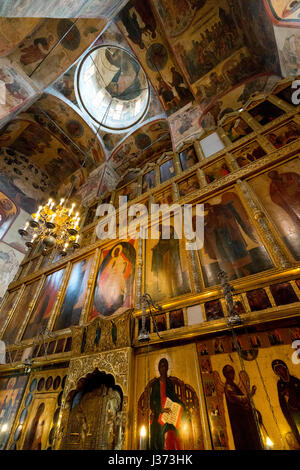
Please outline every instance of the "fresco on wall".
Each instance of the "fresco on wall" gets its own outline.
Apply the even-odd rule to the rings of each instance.
[[[261,201],[273,221],[277,227],[281,235],[283,241],[296,259],[300,259],[300,245],[299,240],[300,218],[300,183],[299,160],[294,159],[279,166],[263,174],[256,177],[249,182]]]
[[[299,1],[291,0],[264,0],[266,9],[274,22],[280,24],[284,25],[293,24],[297,25],[300,21],[300,6]]]
[[[23,71],[18,67],[16,63],[11,62],[7,59],[0,59],[0,74],[1,96],[0,119],[0,123],[5,121],[36,96],[37,90],[30,79],[24,75]]]
[[[81,313],[85,300],[89,277],[93,259],[91,257],[80,261],[74,264],[72,270],[70,277],[68,281],[67,287],[63,302],[59,313],[54,324],[53,331],[60,330],[78,324],[80,319]]]
[[[178,112],[173,114],[169,119],[171,136],[174,148],[178,148],[178,147],[182,142],[187,141],[194,139],[200,135],[202,131],[199,121],[200,117],[202,113],[201,109],[199,105],[195,105],[189,104]]]
[[[144,354],[139,356],[137,362],[137,368],[139,372],[136,376],[136,405],[137,420],[135,434],[137,449],[164,450],[190,450],[194,449],[203,450],[205,447],[200,416],[201,400],[198,381],[197,366],[194,345],[177,348],[172,348],[149,354],[149,362],[147,367],[147,358]],[[143,425],[146,430],[146,438],[141,438],[140,434]],[[146,372],[149,368],[150,379]],[[187,360],[191,367],[186,367]]]
[[[223,269],[228,275],[230,280],[250,275],[271,268],[272,264],[266,250],[262,244],[255,229],[249,220],[249,216],[245,210],[239,197],[233,190],[231,190],[211,199],[204,203],[204,247],[198,251],[202,267],[205,285],[208,286],[219,284],[218,272]]]
[[[129,167],[136,167],[143,166],[145,162],[149,162],[160,156],[163,152],[172,151],[172,146],[168,123],[168,121],[164,119],[160,119],[148,123],[141,127],[126,138],[112,153],[109,160],[112,167],[121,177]]]
[[[19,208],[28,213],[34,213],[38,202],[45,198],[45,194],[49,193],[53,187],[49,177],[38,165],[31,163],[29,157],[10,148],[2,148],[0,151],[0,179],[2,192]]]
[[[188,268],[187,253],[185,249],[185,244],[183,240],[176,238],[174,225],[174,221],[171,219],[170,234],[170,239],[166,239],[162,238],[162,226],[159,227],[159,240],[149,238],[146,242],[146,257],[147,261],[146,266],[145,292],[149,293],[155,301],[160,301],[186,294],[191,292],[190,282]]]
[[[34,309],[31,314],[30,318],[25,329],[22,339],[23,340],[32,338],[37,335],[41,328],[47,327],[47,325],[57,299],[57,294],[62,282],[63,276],[65,270],[62,269],[47,276],[44,284],[40,292]]]
[[[91,200],[99,194],[99,190],[104,170],[105,169],[101,166],[92,171],[89,175],[86,182],[78,188],[74,196],[79,199],[83,206],[87,206]]]
[[[150,79],[150,80],[160,99],[165,112],[169,115],[176,111],[189,102],[193,100],[193,96],[187,85],[186,81],[181,71],[175,63],[173,54],[164,36],[163,30],[157,21],[150,4],[148,0],[142,5],[138,1],[134,0],[127,4],[119,14],[118,26],[125,36]]]
[[[116,244],[109,250],[104,250],[102,253],[101,263],[99,267],[95,283],[94,292],[94,299],[92,309],[89,315],[88,322],[97,316],[108,317],[119,314],[133,307],[135,272],[136,251],[134,247],[134,240],[129,242],[121,242]]]
[[[20,332],[23,323],[25,319],[29,309],[29,304],[35,299],[35,295],[39,284],[39,280],[26,286],[24,291],[16,308],[14,314],[5,330],[3,337],[3,340],[11,344],[15,342]]]
[[[23,258],[24,254],[14,249],[5,243],[0,242],[0,299],[3,298],[7,288],[10,283],[14,279],[15,275],[18,270],[19,265]]]
[[[253,331],[249,334],[236,336],[240,349],[245,370],[241,370],[241,360],[236,352],[237,344],[229,335],[205,341],[206,355],[203,355],[203,343],[199,344],[199,358],[210,425],[213,437],[213,447],[217,450],[225,449],[248,450],[268,449],[267,437],[274,443],[272,449],[279,450],[300,449],[299,404],[299,392],[300,380],[298,366],[292,360],[291,344],[294,340],[297,328],[290,327],[261,331]],[[218,349],[214,347],[218,340]]]
[[[8,440],[18,409],[20,405],[23,394],[27,383],[28,377],[27,375],[20,375],[18,376],[2,377],[0,380],[0,426],[1,430],[0,439],[0,449],[4,450]]]
[[[295,76],[300,74],[299,56],[300,52],[300,33],[299,28],[284,28],[275,26],[274,29],[277,45],[279,52],[279,56],[282,73],[283,77]],[[299,26],[300,24],[300,16],[299,18]]]

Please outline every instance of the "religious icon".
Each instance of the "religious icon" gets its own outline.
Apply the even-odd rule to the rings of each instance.
[[[181,309],[179,310],[177,310],[169,312],[169,317],[170,327],[171,329],[183,327],[184,325],[184,317],[183,310]]]
[[[183,180],[178,183],[179,191],[180,196],[183,197],[187,195],[192,193],[197,190],[200,189],[198,178],[196,174],[194,174],[189,177]]]
[[[150,450],[181,450],[181,445],[177,429],[181,418],[182,413],[185,409],[184,403],[179,398],[175,391],[174,383],[169,379],[167,374],[168,370],[168,362],[166,358],[162,358],[159,363],[158,367],[160,378],[155,380],[152,385],[150,399],[150,406],[152,414],[152,421],[150,431]]]
[[[86,290],[90,272],[92,262],[92,258],[84,259],[74,264],[68,283],[63,303],[59,314],[56,319],[53,329],[54,331],[66,328],[72,325],[78,324],[84,303]]]
[[[230,279],[240,278],[261,271],[268,269],[273,265],[264,247],[258,240],[258,236],[255,230],[251,224],[248,216],[239,198],[234,192],[230,191],[225,193],[221,196],[207,201],[204,205],[204,248],[198,251],[203,269],[203,272],[206,285],[219,284],[218,273],[222,269],[228,274]]]
[[[262,450],[262,445],[257,415],[261,417],[260,411],[253,409],[250,399],[256,394],[256,387],[254,384],[250,390],[250,380],[248,374],[244,371],[239,371],[239,383],[235,383],[235,370],[229,363],[223,367],[223,374],[226,380],[224,384],[217,371],[213,372],[215,382],[218,395],[225,395],[225,398],[233,436],[235,448],[237,450]]]
[[[9,343],[13,343],[16,341],[17,337],[20,332],[21,327],[24,321],[24,316],[27,314],[30,302],[34,299],[34,296],[39,283],[39,280],[27,285],[20,299],[12,317],[6,328],[3,336],[3,340]]]
[[[46,280],[39,295],[36,305],[32,313],[29,321],[24,332],[22,339],[29,339],[37,335],[40,329],[46,327],[47,325],[54,306],[57,299],[57,293],[61,285],[62,280],[64,272],[64,268],[47,276]]]
[[[294,291],[290,283],[286,282],[287,283],[282,283],[270,286],[270,289],[275,301],[276,305],[286,305],[294,302],[298,302],[299,300]]]
[[[224,159],[215,164],[210,166],[206,168],[205,169],[204,171],[207,183],[210,183],[223,177],[224,176],[228,175],[230,172],[228,167]]]
[[[160,167],[160,182],[163,183],[171,178],[175,176],[175,170],[174,163],[173,159],[170,159],[162,164]]]
[[[24,444],[23,445],[23,450],[42,450],[42,445],[41,441],[43,432],[43,428],[45,423],[44,410],[45,412],[45,403],[41,403],[38,408],[35,416],[31,424],[31,426],[26,435]]]
[[[105,255],[99,268],[96,280],[94,294],[94,300],[92,310],[89,317],[89,321],[99,315],[106,317],[110,316],[114,314],[121,313],[132,307],[133,303],[133,290],[135,275],[135,268],[136,252],[132,243],[126,242],[120,242],[112,247],[110,251]]]
[[[265,208],[274,221],[280,232],[284,243],[286,244],[293,255],[296,259],[300,259],[300,241],[299,237],[300,221],[300,183],[299,160],[295,159],[278,166],[274,169],[263,174],[253,179],[250,183],[259,197]]]
[[[294,436],[297,441],[298,445],[300,445],[300,380],[296,377],[290,374],[288,367],[285,362],[279,359],[275,359],[272,363],[272,368],[274,372],[279,378],[277,385],[278,397],[280,406],[285,418],[289,425]]]
[[[0,379],[0,427],[1,431],[0,436],[0,448],[1,450],[5,449],[14,420],[18,411],[28,378],[29,377],[25,375],[21,375],[15,377],[13,376]]]
[[[257,311],[269,308],[271,308],[271,304],[267,295],[264,289],[256,289],[246,293],[249,304],[251,311]]]
[[[190,147],[179,153],[179,155],[180,161],[183,172],[198,163],[198,160],[194,147]]]
[[[235,142],[241,138],[251,133],[252,129],[249,127],[247,123],[240,118],[231,121],[224,125],[223,127],[226,134],[231,141],[231,142]]]
[[[151,293],[153,299],[158,300],[179,296],[190,292],[190,287],[187,264],[181,245],[181,241],[176,236],[174,226],[170,225],[170,239],[163,238],[163,229],[161,225],[159,228],[159,241],[147,239],[146,248],[148,255],[147,260],[149,260],[147,268],[146,279],[146,290]]]
[[[143,193],[155,187],[155,174],[154,170],[153,170],[143,175],[142,186],[142,191]]]
[[[300,126],[292,121],[279,128],[274,130],[266,135],[268,139],[273,145],[274,147],[278,149],[294,141],[300,137]]]
[[[277,118],[283,114],[284,114],[284,111],[276,106],[272,103],[266,100],[261,103],[248,111],[250,115],[256,119],[261,125],[265,125]]]
[[[209,301],[204,304],[206,316],[207,321],[215,320],[224,317],[223,309],[222,308],[221,303],[218,299],[213,301]]]
[[[235,152],[233,152],[233,156],[235,157],[238,164],[241,168],[251,163],[256,160],[261,158],[266,155],[266,153],[262,147],[255,141],[254,141],[249,144],[240,148]]]

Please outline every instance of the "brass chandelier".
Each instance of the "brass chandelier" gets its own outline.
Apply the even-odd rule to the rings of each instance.
[[[65,200],[61,199],[58,205],[50,198],[45,206],[40,205],[37,212],[32,214],[30,220],[26,222],[25,226],[17,231],[26,241],[25,245],[30,248],[42,241],[43,247],[43,254],[46,254],[51,248],[56,247],[57,251],[64,257],[71,248],[76,249],[80,247],[79,240],[80,235],[78,235],[80,218],[79,212],[74,213],[75,202],[69,208],[64,205]]]

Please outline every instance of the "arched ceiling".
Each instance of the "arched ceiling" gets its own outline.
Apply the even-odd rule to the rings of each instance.
[[[290,34],[300,45],[299,10],[296,4],[286,0],[266,0],[255,2],[247,0],[110,0],[103,2],[96,0],[57,0],[53,2],[37,0],[3,0],[0,6],[0,117],[0,145],[22,153],[44,169],[56,187],[85,165],[85,176],[92,172],[97,181],[96,169],[105,164],[105,170],[101,171],[101,188],[109,187],[130,168],[140,167],[169,150],[179,148],[182,143],[214,127],[221,116],[241,107],[252,94],[267,90],[283,75],[300,73],[299,67],[290,65],[294,51],[287,51]],[[74,79],[78,62],[88,49],[94,45],[118,45],[133,53],[143,68],[151,85],[150,107],[143,120],[127,132],[113,133],[100,128],[79,108],[74,89]]]

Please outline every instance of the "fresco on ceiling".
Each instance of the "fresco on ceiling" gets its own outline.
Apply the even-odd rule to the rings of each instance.
[[[175,231],[173,218],[172,217],[170,231],[170,239],[162,239],[162,226],[159,227],[159,240],[152,239],[146,240],[146,257],[147,261],[146,266],[145,292],[149,293],[155,301],[163,301],[186,294],[191,292],[190,280],[189,276],[187,256],[185,248],[185,244],[182,239],[178,239]]]
[[[137,359],[137,368],[139,372],[136,376],[136,393],[137,397],[136,408],[137,419],[135,432],[136,440],[136,448],[144,450],[149,447],[152,451],[171,450],[201,450],[205,448],[200,415],[200,403],[199,398],[200,394],[197,369],[198,368],[196,352],[193,344],[149,353],[147,367],[147,355],[140,355]],[[147,431],[144,439],[139,436],[143,425]],[[172,408],[172,421],[167,411]],[[146,375],[145,370],[149,371],[150,377]],[[187,360],[191,367],[186,367]],[[148,440],[150,446],[146,448]]]
[[[98,133],[100,136],[104,145],[104,146],[108,156],[112,151],[126,135],[126,133],[119,134],[115,134],[108,132],[104,132],[100,130]]]
[[[220,270],[224,270],[228,275],[231,280],[257,273],[272,268],[272,263],[266,250],[261,242],[257,233],[238,195],[232,190],[226,192],[219,196],[210,199],[204,203],[204,246],[198,253],[202,267],[205,286],[210,286],[219,284],[218,274]]]
[[[26,38],[10,56],[15,61],[20,63],[25,71],[39,87],[45,87],[55,80],[78,59],[85,50],[101,32],[105,24],[105,19],[79,19],[76,23],[68,19],[55,19],[47,18],[31,35]]]
[[[300,75],[300,66],[299,62],[300,52],[300,30],[297,28],[286,28],[274,26],[275,36],[279,53],[280,64],[283,77],[287,77],[296,75]],[[300,18],[299,20],[299,26],[300,24]],[[300,2],[299,7],[300,9]]]
[[[0,449],[4,450],[9,438],[10,433],[25,389],[28,379],[28,375],[20,375],[16,376],[12,376],[3,378],[0,379],[0,427],[1,431],[0,438]]]
[[[200,119],[201,126],[208,131],[214,129],[217,125],[218,121],[225,115],[241,108],[245,105],[250,98],[258,93],[268,93],[273,87],[280,77],[276,75],[264,75],[253,80],[248,80],[244,83],[235,87],[227,93],[221,97],[219,97],[211,103],[201,116]]]
[[[93,168],[94,163],[99,164],[104,161],[104,153],[100,142],[96,135],[96,131],[92,129],[82,117],[69,105],[51,94],[44,94],[41,99],[30,108],[28,112],[34,115],[34,119],[45,128],[45,127],[55,134],[67,145],[69,145],[70,149],[80,160],[88,170]],[[72,145],[66,138],[65,133],[76,145]],[[52,120],[55,122],[56,126],[50,121]],[[78,151],[77,145],[80,148]]]
[[[300,22],[300,5],[299,1],[295,0],[264,0],[265,6],[272,19],[275,23],[284,25],[293,24],[298,25]]]
[[[2,301],[2,297],[3,298],[7,288],[10,283],[14,278],[15,275],[18,270],[19,264],[23,260],[24,254],[14,249],[5,243],[0,241],[0,297]]]
[[[262,202],[269,215],[276,225],[281,235],[283,241],[290,250],[296,259],[300,259],[300,245],[299,240],[300,218],[300,182],[299,159],[294,159],[267,172],[261,175],[256,177],[249,182]]]
[[[172,52],[166,40],[161,26],[157,22],[148,0],[144,1],[142,5],[138,0],[131,0],[119,14],[118,26],[124,34],[148,76],[161,101],[163,107],[168,116],[186,104],[194,99],[192,94],[181,71],[177,66]]]
[[[75,65],[68,70],[51,85],[52,87],[75,105],[78,106],[77,100],[75,95],[74,82],[74,76],[76,69],[76,65]]]
[[[28,103],[36,96],[37,92],[33,84],[17,65],[17,64],[11,62],[7,59],[2,58],[0,61],[0,95],[1,99],[0,114],[0,124],[9,118],[27,103]]]
[[[134,240],[126,242],[120,242],[116,244],[109,250],[103,250],[101,259],[101,263],[99,267],[95,283],[94,292],[94,298],[92,308],[87,321],[90,321],[97,316],[108,317],[119,314],[133,307],[134,297],[135,267],[136,255],[136,251],[134,247]]]
[[[200,135],[202,130],[199,121],[202,112],[200,105],[192,105],[190,104],[185,107],[176,113],[170,116],[169,120],[171,136],[174,148],[178,148],[183,141],[188,141],[193,139]]]
[[[80,167],[80,163],[75,155],[66,149],[64,144],[55,137],[47,130],[35,123],[29,122],[27,127],[18,137],[11,146],[16,151],[24,154],[27,158],[29,162],[36,166],[38,164],[42,169],[50,178],[53,184],[58,184],[63,182],[65,178],[66,178]]]
[[[6,233],[9,229],[13,222],[16,218],[17,217],[18,209],[12,200],[5,195],[7,194],[5,194],[0,191],[0,240],[1,238],[2,240]]]
[[[252,75],[258,74],[261,70],[261,66],[259,62],[256,58],[247,48],[243,48],[235,53],[223,63],[221,63],[215,67],[213,71],[198,81],[195,85],[195,93],[201,104],[204,107],[208,106],[211,101],[218,95],[223,95],[230,89],[242,81],[243,81]]]
[[[214,450],[230,449],[243,450],[268,449],[267,437],[273,443],[272,450],[300,450],[299,399],[300,376],[298,364],[292,360],[291,345],[300,335],[299,328],[291,326],[277,329],[261,331],[253,329],[246,335],[237,335],[235,343],[231,335],[203,341],[198,344],[200,366]],[[237,343],[242,350],[243,370],[237,351]]]
[[[35,29],[40,21],[40,18],[26,18],[28,19],[20,18],[0,18],[0,56],[5,56],[12,50],[28,35]]]
[[[239,2],[235,2],[237,5],[236,10],[237,20],[243,29],[246,39],[246,43],[252,52],[252,55],[256,62],[260,62],[263,71],[280,75],[280,70],[279,61],[273,27],[264,5],[263,1],[255,2],[250,2],[247,0],[239,0]]]
[[[74,18],[78,17],[83,18],[88,17],[97,18],[101,17],[111,19],[116,11],[120,9],[125,2],[124,0],[111,0],[103,2],[99,2],[99,0],[77,0],[74,5],[74,0],[58,0],[52,1],[49,5],[47,2],[39,0],[14,0],[14,4],[12,5],[10,0],[2,0],[0,8],[0,16],[17,17],[40,17],[55,18]]]
[[[232,55],[232,53],[240,48],[242,44],[242,36],[241,32],[238,28],[231,10],[228,6],[228,2],[223,0],[214,1],[208,0],[200,2],[187,1],[177,2],[175,7],[174,2],[166,0],[156,0],[155,3],[166,27],[167,34],[172,38],[172,45],[183,69],[185,70],[189,83],[194,84],[201,78],[212,71],[217,65]]]
[[[153,121],[140,128],[128,137],[112,154],[110,158],[110,163],[112,167],[120,176],[130,167],[136,167],[141,166],[154,159],[154,157],[159,157],[163,152],[172,150],[168,122],[165,120],[159,120],[157,121]]]

